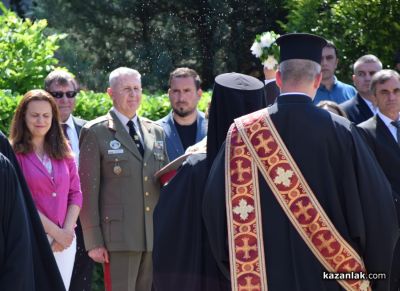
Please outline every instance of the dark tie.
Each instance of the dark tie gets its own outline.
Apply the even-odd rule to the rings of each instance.
[[[395,127],[397,128],[397,142],[399,145],[400,147],[400,120],[396,120],[398,121],[392,121],[391,124]]]
[[[68,141],[69,141],[69,137],[67,133],[68,125],[69,124],[63,123],[62,126],[63,131],[65,136]]]
[[[127,125],[129,129],[129,133],[137,147],[142,156],[144,155],[144,150],[143,145],[142,145],[139,137],[135,129],[134,124],[132,120],[129,120],[127,124]]]

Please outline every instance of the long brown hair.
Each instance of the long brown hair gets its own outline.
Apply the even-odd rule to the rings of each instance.
[[[60,122],[60,114],[57,105],[50,94],[43,90],[37,89],[29,91],[25,94],[17,107],[11,124],[10,135],[10,140],[15,153],[21,153],[25,154],[33,151],[32,135],[26,124],[25,117],[28,105],[31,101],[46,101],[51,105],[52,111],[52,116],[51,125],[49,131],[46,133],[44,141],[44,150],[49,157],[59,160],[65,158],[71,158],[72,154],[68,142],[63,133]]]

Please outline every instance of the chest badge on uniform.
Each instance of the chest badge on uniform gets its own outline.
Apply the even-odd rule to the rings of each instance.
[[[108,154],[111,155],[116,154],[120,154],[124,153],[124,151],[121,147],[121,143],[120,142],[116,140],[111,140],[109,144],[111,149],[108,150]]]
[[[110,140],[110,147],[115,150],[115,149],[119,149],[121,147],[121,143],[120,142],[116,140],[112,140],[111,142]]]
[[[119,165],[115,165],[113,169],[113,171],[116,175],[120,175],[122,173],[122,169]]]
[[[122,169],[120,165],[119,164],[119,159],[117,158],[116,157],[115,162],[113,169],[114,174],[119,175],[122,173]]]
[[[164,161],[164,142],[162,141],[155,141],[154,146],[154,155],[157,160]]]

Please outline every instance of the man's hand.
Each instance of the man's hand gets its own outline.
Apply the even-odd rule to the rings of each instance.
[[[100,248],[96,248],[89,251],[88,254],[91,259],[98,263],[109,263],[109,258],[108,251],[103,247],[98,247]]]
[[[276,75],[276,71],[273,69],[269,69],[265,67],[264,68],[263,70],[264,74],[265,80],[268,80],[275,79]]]

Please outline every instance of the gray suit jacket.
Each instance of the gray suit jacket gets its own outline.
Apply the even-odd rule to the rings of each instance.
[[[104,246],[110,251],[152,251],[153,245],[153,212],[159,197],[159,184],[154,177],[154,173],[166,164],[168,160],[165,149],[165,138],[161,127],[148,119],[138,118],[144,141],[144,156],[142,157],[135,144],[126,130],[114,112],[110,110],[108,114],[87,123],[82,129],[80,139],[80,174],[83,196],[83,205],[80,216],[83,230],[86,250],[90,250],[96,247]]]
[[[184,149],[174,122],[172,114],[172,110],[168,115],[161,119],[156,122],[158,124],[163,128],[165,135],[167,147],[167,153],[170,161],[172,161],[178,157],[184,154]],[[208,124],[203,112],[198,111],[197,120],[197,130],[195,143],[200,142],[207,134],[207,128]]]

